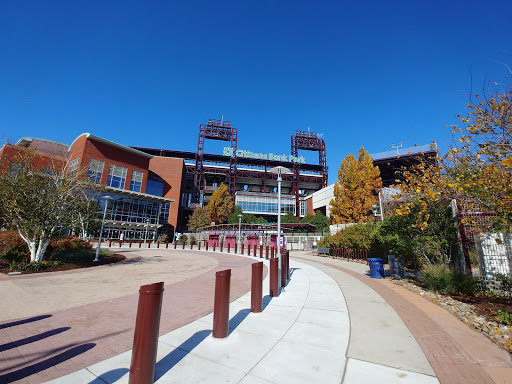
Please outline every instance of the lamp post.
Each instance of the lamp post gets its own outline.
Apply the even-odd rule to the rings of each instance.
[[[238,240],[238,249],[241,249],[241,224],[242,214],[240,214],[238,215],[239,219],[239,223]]]
[[[112,197],[108,195],[102,197],[105,199],[105,207],[103,215],[101,228],[100,232],[99,239],[96,251],[95,259],[92,261],[96,262],[100,261],[99,257],[103,231],[106,214],[109,200],[113,200],[113,197]]]
[[[278,217],[277,237],[277,246],[278,268],[278,287],[282,286],[281,285],[281,273],[282,275],[281,268],[282,259],[280,243],[281,239],[281,185],[282,179],[281,175],[290,173],[290,171],[287,167],[278,166],[269,170],[270,174],[271,173],[277,174],[278,190],[278,210],[277,215]]]
[[[150,220],[149,218],[147,219],[146,220],[146,228],[145,235],[144,244],[144,248],[146,248],[146,243],[148,232],[148,228]]]

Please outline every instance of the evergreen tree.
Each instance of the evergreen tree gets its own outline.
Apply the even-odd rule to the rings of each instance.
[[[348,223],[360,223],[369,221],[373,219],[372,205],[376,204],[376,200],[371,191],[374,188],[382,188],[382,182],[378,167],[374,166],[371,156],[361,147],[358,154],[358,159],[351,153],[342,161],[338,174],[338,181],[334,187],[334,199],[330,201],[331,211],[331,219],[333,224]]]

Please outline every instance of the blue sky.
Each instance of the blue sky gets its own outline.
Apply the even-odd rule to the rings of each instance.
[[[472,89],[480,91],[486,79],[506,83],[507,71],[503,64],[512,62],[512,12],[511,1],[254,1],[43,1],[5,0],[0,2],[0,139],[13,141],[23,136],[42,137],[70,144],[80,133],[89,132],[126,145],[196,151],[199,124],[211,118],[230,120],[239,130],[238,148],[263,153],[290,153],[290,135],[297,130],[310,130],[321,134],[326,143],[330,184],[336,180],[336,172],[343,158],[363,146],[371,153],[389,150],[393,143],[403,142],[404,147],[436,141],[442,147],[450,141],[450,131],[447,126],[456,122],[454,115],[465,112],[466,94]],[[221,154],[223,144],[207,141],[204,151]],[[302,151],[308,162],[318,162],[317,154]]]

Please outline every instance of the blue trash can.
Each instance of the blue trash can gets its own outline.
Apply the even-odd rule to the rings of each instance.
[[[368,261],[370,269],[370,276],[371,278],[380,279],[384,278],[384,270],[383,263],[384,265],[384,260],[379,258],[367,258]]]

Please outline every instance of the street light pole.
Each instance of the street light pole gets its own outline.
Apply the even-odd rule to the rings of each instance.
[[[282,260],[281,249],[280,245],[281,239],[281,185],[282,179],[281,175],[289,173],[290,171],[287,167],[278,166],[271,169],[270,170],[271,173],[277,174],[278,190],[278,209],[277,216],[278,221],[277,232],[277,237],[276,241],[277,245],[278,269],[278,287],[281,287],[281,279],[282,271],[281,273]]]
[[[146,219],[146,228],[145,235],[144,244],[144,248],[146,248],[146,243],[148,232],[148,228],[150,220],[151,219]]]
[[[96,251],[95,259],[92,261],[96,262],[99,262],[100,260],[99,258],[101,245],[102,237],[106,215],[108,205],[108,201],[114,199],[110,196],[104,196],[105,202],[105,207],[103,215],[101,228],[100,232],[99,239]]]

